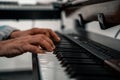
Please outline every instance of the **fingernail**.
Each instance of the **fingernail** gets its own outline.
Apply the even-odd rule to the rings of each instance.
[[[51,52],[53,51],[53,48],[52,48],[47,51]]]
[[[58,43],[60,40],[59,36],[57,39]]]
[[[59,36],[58,39],[59,40],[60,40]]]

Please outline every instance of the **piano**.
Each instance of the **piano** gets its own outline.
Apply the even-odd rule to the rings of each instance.
[[[57,9],[52,7],[52,10],[47,8],[47,9],[42,8],[42,10],[40,6],[32,6],[32,10],[30,5],[24,6],[19,6],[9,7],[5,5],[5,7],[0,8],[1,13],[0,14],[4,14],[8,15],[8,11],[9,11],[11,15],[7,16],[1,16],[1,19],[60,19],[61,21],[61,30],[55,32],[60,36],[61,40],[61,43],[55,43],[56,47],[55,51],[51,52],[46,52],[46,54],[37,54],[33,53],[32,56],[32,70],[25,71],[27,70],[15,72],[13,75],[21,74],[20,75],[22,76],[17,76],[19,80],[120,80],[120,27],[120,15],[119,17],[120,11],[120,1],[118,0],[68,0],[66,3],[54,4],[57,5]],[[48,13],[49,11],[53,11],[50,15]],[[43,16],[44,13],[49,15],[48,16],[45,15]],[[22,15],[18,12],[23,12]],[[29,11],[34,13],[28,13]],[[12,74],[10,73],[6,73],[10,75]],[[18,16],[13,16],[15,14]],[[42,15],[39,14],[42,12]],[[0,75],[1,76],[1,72]]]
[[[108,12],[104,11],[108,9],[107,8],[115,7],[114,5],[118,5],[119,4],[120,6],[120,1],[118,0],[113,1],[111,0],[88,0],[85,2],[76,3],[72,3],[72,0],[71,1],[63,5],[62,10],[63,8],[63,12],[61,12],[61,26],[62,31],[56,31],[56,32],[60,37],[62,42],[58,43],[54,43],[56,44],[56,48],[54,52],[50,53],[50,52],[45,53],[47,54],[33,54],[33,62],[34,76],[34,80],[119,80],[120,78],[120,44],[119,46],[120,41],[118,36],[120,35],[120,21],[115,21],[114,23],[115,18],[111,18],[114,20],[110,20],[110,16],[114,14],[108,14]],[[65,21],[63,16],[68,16],[65,18],[72,16],[73,22],[72,22],[74,25],[71,25],[71,23],[65,23],[70,21]],[[74,18],[76,14],[79,15],[75,19]],[[72,26],[72,29],[67,28],[70,26]],[[111,3],[113,6],[111,7]],[[65,15],[62,14],[63,13],[65,13]]]

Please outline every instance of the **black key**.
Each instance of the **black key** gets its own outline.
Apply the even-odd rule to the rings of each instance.
[[[67,69],[68,74],[70,74],[72,78],[73,75],[73,77],[77,75],[85,75],[98,76],[102,75],[107,76],[119,76],[117,75],[113,73],[112,73],[106,69],[101,66],[97,65],[80,65],[76,64],[78,65],[69,65],[68,67],[68,71]]]
[[[87,50],[80,48],[79,49],[75,48],[57,48],[56,47],[55,52],[89,52]]]
[[[58,48],[74,48],[79,49],[81,48],[75,45],[71,45],[73,44],[69,45],[60,45],[55,47]]]
[[[64,49],[60,48],[58,49],[56,49],[53,54],[58,54],[58,52],[62,52],[61,53],[63,52],[67,53],[65,52],[69,53],[72,52],[70,53],[74,52],[72,53],[77,52],[87,52],[85,50],[75,49],[63,48]]]
[[[82,59],[87,58],[91,58],[84,53],[79,53],[81,52],[77,53],[73,53],[69,52],[68,53],[64,52],[60,53],[62,52],[58,52],[56,56],[61,60],[63,58],[77,58],[78,60],[78,58]]]
[[[98,61],[96,61],[96,62],[91,59],[74,59],[66,58],[68,59],[64,58],[63,58],[61,62],[62,65],[64,66],[71,65],[75,65],[73,64],[77,65],[75,64],[82,65],[90,65],[88,64],[95,65],[100,65],[104,64]]]

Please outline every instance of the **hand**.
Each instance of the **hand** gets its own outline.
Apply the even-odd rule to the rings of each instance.
[[[51,38],[57,42],[61,41],[60,40],[60,39],[56,33],[50,29],[36,28],[34,28],[29,30],[23,31],[16,31],[12,32],[12,35],[11,33],[10,38],[14,38],[23,36],[30,35],[43,34],[49,37],[50,38]]]
[[[0,41],[0,56],[13,57],[19,55],[20,55],[26,52],[39,53],[44,53],[46,51],[52,51],[56,48],[55,47],[51,39],[45,35],[41,34],[37,34],[39,35],[34,35],[32,36],[30,35],[22,37],[17,38],[4,41]]]

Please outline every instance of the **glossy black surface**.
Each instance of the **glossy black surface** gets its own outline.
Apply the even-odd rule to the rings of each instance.
[[[72,78],[76,78],[76,80],[119,80],[120,78],[119,76],[120,74],[116,71],[110,67],[106,64],[104,63],[104,59],[108,59],[106,58],[107,56],[101,59],[99,56],[103,57],[105,55],[102,55],[103,53],[101,55],[97,56],[92,53],[92,51],[94,52],[91,48],[91,51],[87,50],[86,47],[86,46],[81,46],[88,43],[86,42],[88,41],[84,41],[84,43],[82,39],[83,45],[79,44],[79,46],[74,42],[75,41],[71,42],[73,40],[69,40],[70,37],[68,37],[64,35],[62,36],[59,34],[60,35],[62,40],[61,41],[58,45],[57,43],[57,47],[54,53],[58,59],[58,60],[62,62],[60,64],[67,69],[65,70],[68,75]],[[106,52],[105,49],[103,49],[100,46],[98,51],[96,48],[96,53],[94,54],[100,54],[98,53],[102,51],[101,50],[104,50],[101,52]],[[93,46],[86,45],[90,47],[87,47],[88,48]],[[71,38],[73,39],[74,39],[73,35]],[[97,47],[99,45],[93,45]],[[77,42],[80,43],[82,42]],[[96,44],[98,43],[93,43]],[[93,48],[95,48],[94,46]]]

